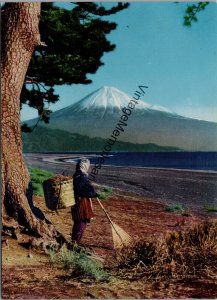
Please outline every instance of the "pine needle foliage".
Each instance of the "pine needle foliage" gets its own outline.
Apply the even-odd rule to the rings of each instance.
[[[192,27],[191,26],[193,22],[197,22],[198,20],[197,16],[199,12],[203,11],[209,3],[210,2],[199,2],[195,4],[191,5],[188,5],[185,12],[184,19],[184,26],[188,27]]]

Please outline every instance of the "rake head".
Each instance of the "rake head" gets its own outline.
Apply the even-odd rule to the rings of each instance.
[[[114,249],[120,249],[124,246],[128,246],[131,242],[132,240],[129,234],[126,232],[120,227],[116,224],[112,222],[111,226],[112,228],[112,236],[114,245]]]
[[[97,197],[97,200],[103,210],[111,225],[112,229],[112,234],[114,246],[114,249],[120,249],[124,246],[126,246],[130,244],[131,242],[131,238],[128,233],[126,233],[123,229],[113,222],[103,206],[100,200]]]

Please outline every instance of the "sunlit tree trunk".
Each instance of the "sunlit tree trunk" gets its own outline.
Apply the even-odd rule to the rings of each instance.
[[[3,230],[20,228],[20,225],[28,229],[30,233],[38,237],[50,239],[56,234],[52,225],[47,224],[45,220],[37,218],[32,209],[32,191],[29,174],[22,154],[22,146],[20,122],[20,95],[29,63],[34,49],[40,42],[40,37],[38,28],[40,13],[40,3],[7,3],[2,15],[2,28],[1,73],[1,93],[2,97],[1,110],[1,138],[2,142],[1,147],[2,183],[2,214]]]

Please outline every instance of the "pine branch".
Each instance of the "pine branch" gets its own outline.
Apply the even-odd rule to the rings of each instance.
[[[205,7],[210,3],[208,2],[200,2],[196,5],[194,4],[190,6],[188,6],[185,12],[184,19],[184,26],[190,27],[191,26],[193,21],[196,22],[197,22],[197,17],[198,13],[205,9]]]
[[[109,9],[107,9],[104,7],[97,4],[93,2],[76,2],[77,6],[78,4],[77,11],[82,10],[90,13],[94,15],[101,16],[106,16],[110,15],[115,14],[120,11],[129,7],[129,5],[131,4],[127,3],[118,2],[118,4]]]

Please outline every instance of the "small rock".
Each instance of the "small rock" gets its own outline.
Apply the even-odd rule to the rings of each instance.
[[[29,253],[27,256],[29,258],[33,258],[33,255]]]

